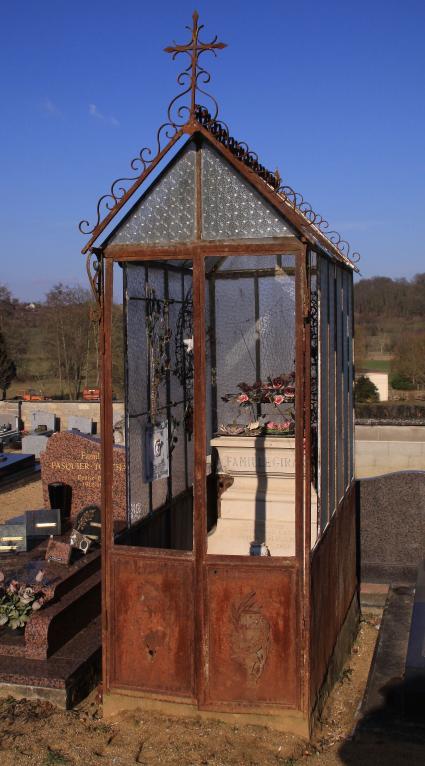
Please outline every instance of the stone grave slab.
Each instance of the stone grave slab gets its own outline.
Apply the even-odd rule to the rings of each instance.
[[[71,520],[74,520],[79,512],[88,505],[101,505],[101,465],[100,438],[68,431],[54,434],[48,441],[47,448],[40,456],[44,501],[48,506],[48,484],[54,482],[63,482],[72,488]],[[114,463],[112,495],[113,499],[113,511],[115,521],[126,521],[126,478],[125,447],[116,444],[113,449],[113,459]]]
[[[84,434],[92,435],[93,431],[93,419],[81,416],[72,416],[72,415],[68,417],[68,430],[76,430]]]
[[[45,433],[39,434],[32,433],[26,436],[22,437],[22,448],[26,453],[30,453],[34,455],[35,459],[40,459],[41,453],[45,450],[47,446],[48,440],[52,435],[53,431],[46,431]]]
[[[39,426],[46,426],[47,430],[52,432],[56,430],[57,420],[55,414],[47,411],[41,410],[37,410],[30,413],[30,432],[34,431]]]
[[[35,464],[35,458],[33,454],[21,454],[5,453],[1,455],[0,466],[0,480],[7,476],[18,473],[24,469],[34,468]]]

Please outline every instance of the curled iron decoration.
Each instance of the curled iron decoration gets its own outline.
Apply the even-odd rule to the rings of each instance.
[[[132,185],[142,180],[157,163],[171,142],[175,140],[183,134],[183,129],[195,115],[195,108],[196,92],[201,93],[212,101],[214,108],[215,118],[218,113],[218,104],[214,97],[207,93],[201,86],[210,83],[211,76],[199,62],[199,58],[203,53],[212,52],[215,57],[217,50],[225,48],[226,44],[217,41],[217,36],[210,42],[204,43],[198,38],[203,26],[198,24],[199,17],[196,11],[193,15],[193,27],[186,27],[191,33],[191,39],[187,44],[179,45],[175,44],[164,49],[167,53],[171,53],[173,60],[180,54],[184,53],[189,56],[189,65],[177,76],[177,83],[184,89],[174,97],[167,108],[167,119],[159,128],[156,135],[156,152],[147,147],[142,148],[138,155],[130,163],[131,170],[137,174],[117,179],[113,182],[108,192],[100,197],[97,204],[96,217],[94,224],[85,219],[79,222],[79,231],[85,235],[93,234],[98,228],[104,216],[107,216],[125,201],[126,196],[131,193]],[[190,105],[181,102],[190,92]]]
[[[128,192],[131,184],[139,180],[145,174],[148,169],[158,161],[159,157],[165,148],[165,139],[169,142],[176,138],[178,133],[183,133],[180,129],[181,126],[170,122],[164,122],[157,131],[156,140],[156,150],[155,155],[149,147],[142,148],[137,157],[132,160],[130,164],[131,169],[137,173],[137,175],[119,178],[114,181],[111,186],[109,192],[100,197],[97,204],[96,215],[96,220],[93,225],[87,220],[80,221],[79,226],[80,232],[85,235],[90,235],[95,231],[101,222],[103,215],[111,212],[119,205]]]
[[[100,321],[101,315],[102,274],[102,255],[100,250],[94,249],[88,253],[86,260],[86,267],[89,281],[95,304],[90,310],[90,317],[92,321]]]
[[[178,44],[174,41],[173,45],[164,49],[166,53],[171,53],[173,61],[180,53],[189,56],[189,64],[177,78],[178,84],[185,87],[184,91],[176,96],[169,105],[168,116],[171,122],[177,122],[173,115],[176,104],[190,92],[191,96],[190,107],[183,104],[177,108],[176,114],[177,120],[182,120],[185,113],[188,118],[195,118],[196,92],[202,93],[213,103],[215,120],[218,114],[218,104],[215,98],[204,90],[200,85],[207,85],[212,77],[200,63],[200,58],[203,53],[210,52],[216,57],[216,51],[225,48],[226,44],[218,41],[217,35],[209,42],[201,41],[199,35],[204,26],[199,24],[199,14],[195,11],[192,17],[192,27],[186,26],[191,35],[190,41],[184,44]]]
[[[303,196],[288,185],[281,183],[280,173],[276,170],[273,174],[259,162],[257,153],[250,150],[246,142],[239,142],[231,136],[227,125],[211,116],[205,107],[197,105],[195,109],[196,120],[212,134],[217,140],[231,151],[233,155],[251,169],[269,185],[288,204],[296,211],[302,214],[309,226],[314,226],[327,238],[330,243],[336,247],[343,256],[350,259],[352,263],[357,263],[360,259],[359,253],[355,252],[350,255],[350,245],[338,232],[331,230],[329,222],[312,208],[311,204],[305,200]]]
[[[242,141],[238,141],[230,135],[229,128],[223,121],[219,121],[212,117],[206,108],[202,106],[196,105],[195,110],[195,115],[197,122],[207,129],[218,141],[231,151],[234,156],[250,168],[276,191],[280,184],[280,177],[278,171],[273,173],[260,163],[257,154],[249,149],[248,143]]]

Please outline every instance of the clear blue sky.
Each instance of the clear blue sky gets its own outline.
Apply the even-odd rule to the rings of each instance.
[[[277,0],[262,2],[198,2],[201,23],[205,23],[205,39],[216,34],[229,45],[216,60],[207,60],[212,76],[211,90],[218,98],[221,115],[237,139],[245,139],[268,168],[279,168],[284,179],[308,199],[362,254],[361,269],[364,276],[379,274],[402,277],[425,271],[424,245],[425,161],[425,3],[421,0],[356,0],[305,0],[294,4]],[[98,198],[116,177],[127,174],[130,161],[144,145],[153,145],[155,132],[165,117],[166,107],[178,90],[175,80],[180,66],[161,50],[169,43],[186,41],[184,25],[190,23],[195,2],[160,2],[93,0],[28,0],[2,4],[0,58],[1,98],[0,158],[1,176],[1,282],[6,283],[18,298],[39,300],[56,281],[85,284],[84,257],[79,253],[85,241],[76,226],[81,218],[93,219]]]

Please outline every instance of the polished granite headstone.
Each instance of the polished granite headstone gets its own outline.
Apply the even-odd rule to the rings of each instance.
[[[34,454],[25,454],[21,453],[17,454],[13,453],[4,453],[0,455],[0,480],[5,477],[8,477],[13,474],[17,474],[22,470],[32,468],[35,466],[35,459]]]
[[[72,487],[71,517],[72,521],[82,509],[89,505],[101,505],[101,467],[100,438],[68,431],[54,434],[49,440],[45,451],[40,457],[44,500],[47,506],[49,502],[48,493],[48,484],[54,482],[63,482]],[[116,444],[113,449],[113,462],[114,462],[112,495],[113,499],[113,512],[115,520],[126,521],[126,490],[125,467],[125,447]]]
[[[10,695],[45,698],[63,707],[71,707],[88,694],[99,680],[101,647],[100,624],[100,549],[96,548],[85,556],[74,550],[70,565],[46,560],[47,539],[39,540],[31,551],[1,557],[1,569],[7,582],[13,579],[35,586],[38,571],[43,570],[43,583],[46,600],[42,608],[32,615],[23,633],[6,627],[0,629],[0,689],[5,688]],[[64,544],[69,534],[61,538]]]
[[[357,498],[360,541],[360,573],[362,582],[388,583],[395,582],[415,582],[418,565],[425,556],[425,470],[423,471],[403,471],[372,478],[362,479],[357,482]]]

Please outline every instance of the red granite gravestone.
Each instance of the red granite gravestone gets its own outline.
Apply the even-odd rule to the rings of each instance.
[[[72,487],[72,495],[71,518],[74,519],[81,509],[88,505],[101,505],[101,471],[100,438],[71,432],[54,433],[48,441],[45,451],[41,453],[40,458],[44,501],[49,507],[48,484],[54,482],[64,482]],[[113,475],[113,511],[115,520],[126,521],[125,447],[115,444],[113,451],[114,470]]]

